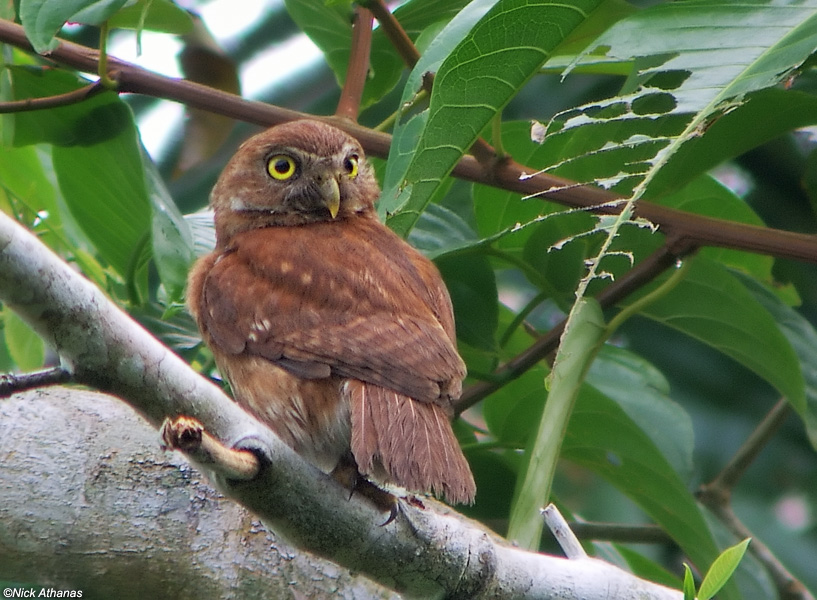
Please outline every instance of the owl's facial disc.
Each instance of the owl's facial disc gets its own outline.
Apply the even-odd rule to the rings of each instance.
[[[299,179],[298,186],[290,188],[290,208],[311,213],[317,209],[326,210],[333,220],[339,215],[345,182],[357,178],[360,165],[360,158],[357,148],[347,146],[339,156],[344,156],[341,161],[337,154],[329,159],[310,155],[293,148],[280,147],[273,150],[266,158],[266,172],[275,182],[289,184]]]

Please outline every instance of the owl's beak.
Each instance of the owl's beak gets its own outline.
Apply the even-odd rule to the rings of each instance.
[[[320,191],[325,204],[331,215],[332,219],[336,218],[339,211],[340,197],[340,192],[337,178],[333,176],[327,176],[320,184]]]

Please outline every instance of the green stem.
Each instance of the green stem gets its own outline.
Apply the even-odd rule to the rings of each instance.
[[[549,297],[548,293],[543,291],[536,295],[515,317],[504,333],[499,341],[499,346],[504,347],[510,339],[513,334],[516,330],[524,321],[531,312]]]
[[[109,31],[108,23],[106,20],[101,26],[100,32],[99,51],[98,73],[101,85],[107,89],[116,89],[117,83],[108,75],[108,61],[107,46]]]
[[[682,263],[668,279],[654,290],[625,307],[611,319],[606,328],[605,339],[609,339],[616,330],[629,318],[664,296],[677,286],[684,277],[688,269],[691,261],[687,260]]]

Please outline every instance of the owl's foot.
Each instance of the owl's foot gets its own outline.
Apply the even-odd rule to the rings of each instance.
[[[392,522],[400,511],[399,501],[397,497],[374,484],[358,472],[357,465],[352,462],[342,460],[330,474],[333,479],[350,491],[349,499],[357,492],[368,499],[380,510],[384,512],[389,512],[389,518],[380,526],[385,526]]]
[[[164,449],[171,450],[178,449],[198,462],[229,479],[234,480],[249,480],[254,478],[259,472],[261,468],[260,458],[250,450],[228,448],[206,431],[201,423],[191,417],[181,416],[174,419],[165,419],[160,431]]]

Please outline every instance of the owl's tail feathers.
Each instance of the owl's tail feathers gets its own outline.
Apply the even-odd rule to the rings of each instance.
[[[357,381],[350,381],[348,389],[350,396],[352,432],[351,448],[361,474],[378,478],[385,474],[390,481],[415,492],[429,492],[445,497],[449,503],[473,503],[476,492],[476,488],[472,473],[455,436],[444,408],[434,403],[417,401],[382,387]]]

